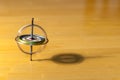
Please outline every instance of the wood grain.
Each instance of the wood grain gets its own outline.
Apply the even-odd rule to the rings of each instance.
[[[120,78],[120,50],[120,0],[28,0],[0,0],[0,38],[0,80],[119,80]],[[29,59],[29,55],[24,54],[19,50],[15,41],[15,38],[18,30],[24,25],[31,23],[31,19],[33,16],[35,19],[35,23],[41,25],[46,31],[48,35],[49,40],[50,40],[46,48],[40,53],[33,55],[34,60],[39,60],[30,62]],[[57,63],[52,60],[53,56],[59,55],[62,54],[78,54],[83,56],[84,60],[75,64],[72,63],[70,64]]]

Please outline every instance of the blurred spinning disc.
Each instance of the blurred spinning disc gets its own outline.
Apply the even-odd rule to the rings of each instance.
[[[33,35],[33,38],[31,38],[31,35],[27,34],[25,35],[17,36],[16,39],[17,42],[21,44],[32,45],[40,45],[44,44],[45,40],[45,37],[37,35]]]

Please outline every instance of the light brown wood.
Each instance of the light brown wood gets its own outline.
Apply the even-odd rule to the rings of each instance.
[[[0,3],[0,38],[0,80],[120,80],[120,0],[1,0]],[[49,42],[45,50],[32,56],[34,60],[40,59],[44,59],[41,61],[29,61],[29,55],[24,54],[19,50],[15,41],[15,38],[18,30],[24,25],[31,23],[31,19],[33,16],[35,19],[35,23],[41,25],[46,31],[48,35]],[[50,59],[54,56],[62,54],[70,54],[68,53],[82,55],[84,59],[82,62],[77,62],[76,64],[72,63],[70,64],[56,63]],[[48,58],[50,60],[44,60]]]

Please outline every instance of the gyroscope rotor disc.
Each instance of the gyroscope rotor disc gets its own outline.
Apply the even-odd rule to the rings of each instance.
[[[30,34],[26,34],[24,35],[18,36],[16,37],[16,41],[21,44],[32,45],[41,45],[45,43],[45,37],[37,35],[33,35],[33,37],[32,39]]]

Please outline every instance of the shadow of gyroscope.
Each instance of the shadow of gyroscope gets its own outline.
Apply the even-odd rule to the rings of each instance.
[[[98,59],[103,58],[110,58],[114,56],[101,56],[103,55],[99,56],[101,55],[97,56],[99,55],[95,56],[87,56],[85,57],[77,53],[60,53],[56,55],[55,55],[50,58],[46,59],[35,59],[32,61],[52,61],[59,64],[72,64],[81,63],[86,59],[90,59],[88,60],[93,59],[97,59],[100,58]]]
[[[84,57],[82,55],[74,53],[60,53],[62,54],[55,55],[48,59],[36,59],[32,61],[44,61],[49,60],[47,61],[52,61],[59,64],[71,64],[80,63],[84,61]]]

